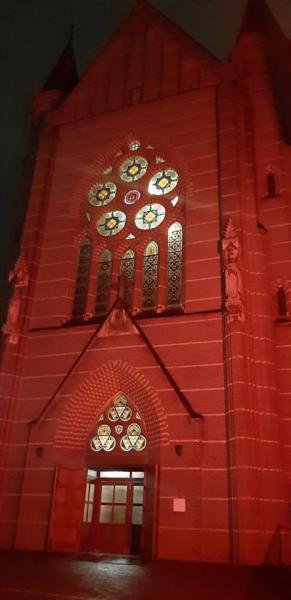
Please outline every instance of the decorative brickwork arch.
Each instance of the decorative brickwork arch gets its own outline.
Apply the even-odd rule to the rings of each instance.
[[[55,438],[55,447],[86,452],[90,435],[97,424],[99,417],[115,395],[121,391],[136,407],[144,421],[147,433],[147,440],[149,449],[169,444],[169,436],[165,410],[163,408],[154,389],[138,370],[123,361],[118,360],[108,362],[103,365],[85,381],[81,384],[66,406],[60,419]]]

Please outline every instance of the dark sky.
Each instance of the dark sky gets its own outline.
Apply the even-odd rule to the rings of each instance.
[[[29,111],[32,97],[43,85],[61,53],[69,38],[72,25],[74,25],[74,37],[73,41],[78,70],[81,74],[130,10],[134,4],[134,0],[0,0],[0,55],[2,84],[1,93],[1,134],[0,138],[1,178],[0,252],[3,258],[5,245],[12,223],[13,209],[25,148],[29,124]],[[247,0],[151,0],[153,4],[220,59],[226,61],[237,35]],[[285,0],[269,0],[269,5],[281,20],[286,32],[291,31],[290,3]],[[0,266],[0,282],[2,278],[1,266],[2,260]]]

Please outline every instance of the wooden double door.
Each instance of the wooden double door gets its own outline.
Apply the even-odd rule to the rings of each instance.
[[[115,554],[130,554],[141,555],[143,559],[151,559],[155,552],[156,501],[157,495],[157,467],[149,467],[144,471],[135,471],[80,469],[58,465],[56,472],[54,494],[51,511],[49,533],[47,543],[47,550],[56,551],[76,552],[81,550]]]
[[[118,477],[118,473],[113,477],[102,477],[102,473],[94,480],[88,480],[86,486],[85,503],[84,508],[83,545],[89,550],[104,553],[141,555],[143,526],[144,520],[144,478],[132,478],[133,473],[129,473],[129,478]]]

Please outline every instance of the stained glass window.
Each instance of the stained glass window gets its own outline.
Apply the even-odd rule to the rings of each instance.
[[[143,309],[153,309],[156,307],[157,299],[158,275],[158,244],[153,241],[147,245],[144,253],[143,276],[142,306]]]
[[[92,243],[90,239],[85,239],[80,243],[79,250],[79,254],[77,274],[75,286],[75,290],[73,303],[72,318],[81,318],[86,311],[87,299],[88,286],[89,280],[91,259],[92,253]]]
[[[92,483],[88,482],[87,481],[86,486],[85,500],[84,505],[83,522],[91,523],[92,522],[93,510],[94,499],[95,485]]]
[[[98,427],[97,431],[97,435],[91,439],[91,450],[98,452],[101,450],[105,450],[106,452],[110,452],[114,449],[116,445],[116,441],[115,437],[111,435],[111,430],[110,426],[106,424],[103,424]]]
[[[131,423],[127,428],[126,434],[121,439],[120,443],[122,450],[127,452],[131,450],[141,451],[145,448],[146,444],[146,438],[142,434],[140,425],[136,423]]]
[[[106,237],[109,236],[113,236],[120,232],[124,228],[126,221],[126,216],[124,212],[116,210],[116,211],[109,212],[102,215],[97,224],[97,229],[99,234]]]
[[[97,429],[96,435],[91,439],[90,446],[94,452],[104,451],[109,452],[113,451],[117,443],[122,450],[127,452],[133,450],[140,452],[146,447],[146,438],[142,432],[141,425],[135,422],[128,422],[136,418],[138,413],[134,414],[125,396],[121,394],[115,398],[113,405],[111,405],[106,415],[101,415],[99,421],[109,420],[110,424],[102,422]]]
[[[125,194],[124,198],[124,202],[129,205],[134,204],[140,199],[140,192],[137,190],[130,190]]]
[[[179,179],[178,174],[175,170],[171,169],[166,169],[158,172],[152,177],[149,183],[148,190],[150,194],[157,195],[163,195],[168,193],[174,189],[177,185]]]
[[[134,287],[135,263],[135,254],[133,250],[129,249],[123,254],[120,265],[120,273],[121,277],[120,282],[121,287],[120,294],[127,308],[131,308],[132,304]]]
[[[137,156],[132,158],[131,158],[124,161],[120,168],[120,176],[123,181],[128,182],[136,181],[142,177],[146,173],[148,165],[148,161],[143,157]]]
[[[166,212],[164,207],[160,204],[153,203],[145,206],[140,209],[137,213],[135,219],[135,223],[138,228],[144,230],[149,229],[153,229],[157,227],[161,224],[165,217]]]
[[[167,274],[168,283],[167,304],[169,307],[178,305],[181,303],[182,281],[182,258],[183,232],[181,224],[175,223],[169,227],[168,234],[168,276]]]
[[[95,310],[95,315],[101,315],[107,313],[109,308],[110,296],[111,289],[112,267],[112,255],[111,251],[107,249],[108,250],[104,250],[100,257],[98,267],[97,288]]]
[[[112,158],[105,162],[98,175],[91,182],[91,188],[88,192],[87,206],[85,210],[86,226],[88,231],[92,232],[92,244],[97,242],[97,249],[101,241],[99,236],[106,237],[107,247],[119,257],[119,297],[123,299],[128,308],[132,308],[136,272],[136,277],[140,276],[140,269],[136,270],[136,263],[140,258],[140,247],[143,254],[142,282],[137,281],[138,288],[142,289],[139,307],[155,311],[157,303],[159,256],[160,250],[154,241],[156,237],[165,243],[165,232],[161,227],[167,222],[167,228],[182,211],[182,203],[180,173],[168,161],[166,155],[155,150],[152,145],[143,145],[138,137],[130,136],[126,143],[115,150]],[[182,276],[182,228],[177,224],[171,226],[168,232],[168,289],[167,306],[176,306],[181,304]],[[106,315],[109,309],[113,254],[108,258],[100,257],[97,279],[96,315]],[[155,237],[155,233],[148,232],[160,227],[159,235]],[[125,252],[125,244],[130,244],[132,249]],[[148,244],[149,238],[153,241]],[[177,216],[171,217],[176,212]]]
[[[94,206],[101,206],[109,204],[113,200],[116,195],[117,187],[113,182],[105,182],[107,183],[98,184],[94,185],[89,192],[89,203]]]

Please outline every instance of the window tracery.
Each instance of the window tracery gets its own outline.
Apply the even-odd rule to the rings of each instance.
[[[175,170],[171,169],[165,169],[165,170],[157,172],[151,179],[149,183],[148,189],[150,194],[157,195],[163,195],[168,193],[173,190],[177,186],[179,178],[178,174]]]
[[[128,307],[132,306],[136,262],[138,258],[139,248],[145,248],[141,257],[143,262],[142,273],[142,287],[140,304],[142,309],[156,309],[157,303],[159,245],[165,243],[165,228],[168,228],[168,285],[167,300],[162,302],[170,307],[178,306],[181,301],[182,282],[183,208],[183,195],[182,184],[179,172],[168,160],[166,155],[157,153],[153,145],[144,145],[135,137],[129,143],[121,147],[91,182],[91,186],[87,194],[84,217],[94,244],[100,244],[102,238],[107,238],[111,254],[110,261],[100,258],[97,279],[96,315],[102,315],[108,311],[109,305],[113,255],[120,257],[120,277],[119,292],[122,285],[123,296]],[[136,240],[136,248],[131,256],[124,249],[125,240]],[[148,235],[153,229],[152,242],[148,243]],[[174,228],[174,224],[179,221],[179,227]],[[115,289],[119,288],[115,282]],[[110,210],[104,211],[107,206]]]
[[[159,226],[163,221],[165,217],[166,212],[164,207],[160,204],[153,203],[145,206],[140,209],[137,213],[135,219],[135,223],[138,229],[146,230],[147,229],[153,229]]]
[[[155,309],[157,302],[157,295],[158,273],[158,259],[159,261],[158,244],[152,240],[146,247],[144,253],[143,276],[143,285],[142,308],[147,309]]]
[[[87,296],[89,280],[92,251],[92,241],[88,238],[87,238],[81,242],[79,246],[79,254],[78,261],[77,274],[75,284],[75,289],[73,303],[72,318],[81,318],[86,311],[87,300]]]
[[[94,185],[89,192],[88,200],[91,205],[96,206],[103,206],[109,204],[113,200],[116,195],[117,190],[117,186],[112,182],[105,182],[105,183]]]
[[[99,234],[106,237],[109,236],[113,236],[120,232],[124,228],[126,220],[126,216],[124,212],[120,211],[111,211],[113,212],[104,213],[98,221],[97,226],[97,230]]]
[[[168,289],[167,298],[167,303],[168,307],[173,307],[181,304],[182,281],[182,262],[183,240],[183,231],[180,223],[173,223],[168,230],[168,272],[167,276],[168,282],[167,291]]]
[[[108,313],[109,305],[111,288],[112,268],[112,252],[107,249],[103,251],[100,257],[98,265],[97,288],[96,296],[95,313],[96,315],[100,315]]]
[[[128,403],[127,398],[121,394],[116,397],[106,414],[102,414],[99,418],[100,423],[97,429],[96,435],[91,438],[90,447],[95,453],[100,451],[111,452],[118,446],[122,451],[127,452],[133,450],[139,452],[144,450],[147,442],[145,436],[143,435],[141,425],[135,421],[142,420],[138,412],[134,413]]]
[[[132,305],[134,287],[135,263],[135,254],[133,250],[129,249],[123,254],[120,265],[121,284],[123,288],[121,296],[122,296],[125,306],[129,309]]]

